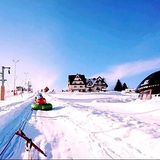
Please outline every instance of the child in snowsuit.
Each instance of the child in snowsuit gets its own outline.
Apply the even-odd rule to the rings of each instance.
[[[35,103],[40,104],[41,104],[41,105],[46,103],[46,99],[43,97],[41,93],[39,93],[35,98]]]

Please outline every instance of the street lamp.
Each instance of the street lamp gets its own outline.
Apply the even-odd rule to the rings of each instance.
[[[8,74],[10,74],[10,67],[6,67],[2,66],[2,72],[0,74],[2,75],[2,79],[0,79],[1,82],[2,80],[1,91],[1,100],[4,100],[5,94],[5,89],[4,82],[7,80],[5,79],[4,78],[4,70],[7,69],[8,69]]]
[[[16,64],[20,61],[18,60],[13,60],[14,64],[14,87],[13,94],[16,95],[17,94],[16,91]]]

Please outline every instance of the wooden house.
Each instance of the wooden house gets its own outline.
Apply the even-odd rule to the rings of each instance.
[[[99,76],[100,77],[89,79],[86,80],[86,91],[94,92],[101,91],[106,91],[108,86],[106,82],[105,83],[105,79]]]
[[[106,82],[105,83],[105,79],[99,76],[100,77],[94,78],[86,79],[84,75],[78,74],[74,75],[69,75],[68,78],[68,90],[74,92],[74,91],[85,92],[85,91],[88,92],[106,91],[108,86]]]
[[[68,87],[69,91],[73,91],[72,92],[74,91],[85,92],[86,88],[85,90],[86,83],[86,79],[85,76],[80,74],[75,74],[77,75],[69,75],[68,78]]]

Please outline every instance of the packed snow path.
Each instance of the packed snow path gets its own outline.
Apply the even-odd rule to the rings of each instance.
[[[124,97],[120,101],[121,95],[116,98],[112,99],[113,105],[110,101],[108,104],[108,96],[106,97],[101,96],[101,98],[97,97],[93,98],[80,99],[80,95],[73,99],[72,98],[60,97],[53,95],[48,96],[46,95],[49,102],[50,102],[54,105],[54,109],[51,111],[33,111],[32,115],[29,120],[24,129],[27,136],[31,138],[47,155],[48,159],[105,159],[143,158],[159,158],[160,136],[160,128],[159,121],[149,121],[147,116],[151,113],[159,112],[160,108],[146,110],[140,113],[124,112],[118,108],[115,109],[113,106],[121,106],[141,105],[146,107],[148,103],[134,102],[128,97]],[[14,153],[8,158],[18,158],[20,159],[25,158],[24,143],[22,139],[18,144],[14,146]],[[32,149],[32,158],[37,159],[46,159],[43,155]],[[103,107],[101,102],[105,103],[105,107]],[[5,128],[8,128],[7,124]]]
[[[18,144],[20,148],[20,144],[18,143],[22,143],[17,139],[19,138],[15,136],[15,132],[19,129],[23,129],[25,126],[27,122],[30,118],[32,114],[32,111],[30,107],[31,106],[31,102],[20,102],[18,103],[13,103],[12,105],[8,105],[8,107],[12,108],[12,114],[11,112],[10,116],[13,115],[15,116],[11,117],[10,118],[6,123],[4,128],[3,126],[2,129],[0,131],[0,140],[1,138],[0,145],[0,159],[7,159],[9,158],[17,152],[17,146]],[[5,113],[2,117],[1,115],[2,119],[1,119],[3,122],[3,118],[5,119],[7,115]],[[19,109],[17,111],[17,105]],[[22,148],[18,149],[20,150]],[[2,110],[2,107],[1,108]]]

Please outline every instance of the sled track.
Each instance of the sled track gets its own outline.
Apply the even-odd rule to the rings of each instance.
[[[9,134],[11,135],[7,137],[7,141],[4,135],[4,139],[2,143],[1,142],[2,146],[0,149],[0,159],[6,159],[10,158],[11,155],[12,157],[12,153],[7,153],[9,152],[8,149],[11,148],[12,148],[12,151],[15,145],[18,141],[18,137],[16,137],[16,139],[14,143],[11,143],[15,135],[17,130],[21,129],[22,130],[24,129],[27,122],[31,116],[33,111],[34,110],[30,109],[30,104],[28,104],[22,111],[20,115],[19,115],[14,119],[21,119],[18,121],[20,121],[18,125],[17,123],[17,126],[11,131],[13,132]],[[21,114],[24,114],[23,118],[22,116],[21,118]],[[13,124],[9,124],[11,128],[11,126]]]

